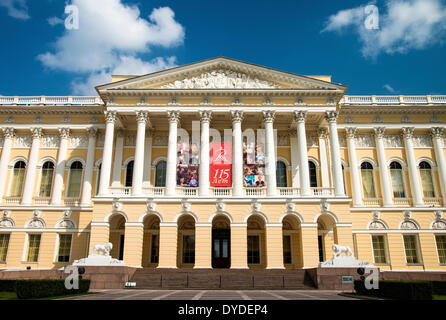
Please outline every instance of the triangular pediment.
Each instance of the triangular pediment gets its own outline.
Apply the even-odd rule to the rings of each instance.
[[[222,57],[221,57],[173,68],[141,76],[129,76],[125,79],[96,87],[100,94],[110,90],[154,90],[158,89],[185,90],[194,90],[225,89],[240,90],[267,89],[271,90],[276,89],[330,90],[338,90],[345,91],[346,87],[342,85],[323,80],[319,77],[302,76],[244,62]]]

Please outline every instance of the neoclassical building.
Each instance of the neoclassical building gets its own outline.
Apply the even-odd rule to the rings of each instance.
[[[386,270],[446,270],[446,174],[444,129],[446,125],[446,96],[347,96],[347,86],[332,82],[330,76],[303,76],[220,57],[141,76],[124,75],[114,76],[112,82],[96,87],[99,97],[0,97],[0,269],[33,269],[60,268],[88,255],[96,244],[113,243],[111,255],[129,266],[151,268],[311,268],[332,257],[333,243],[351,247],[356,257]]]

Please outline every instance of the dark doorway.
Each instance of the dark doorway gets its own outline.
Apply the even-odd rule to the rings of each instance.
[[[318,244],[319,256],[319,260],[320,262],[324,262],[324,255],[323,244],[323,240],[322,235],[318,235]]]
[[[123,260],[124,246],[124,235],[120,235],[120,239],[119,252],[119,256],[118,260]]]
[[[230,268],[230,229],[213,229],[212,232],[212,268]]]

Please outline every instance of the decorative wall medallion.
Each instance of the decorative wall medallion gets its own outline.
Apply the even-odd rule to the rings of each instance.
[[[183,211],[186,212],[190,212],[191,207],[191,203],[186,200],[183,200],[181,203]]]
[[[114,198],[112,204],[112,211],[115,212],[121,211],[122,207],[122,203],[118,200],[120,199]]]
[[[48,135],[43,135],[42,142],[42,148],[58,148],[59,146],[60,140],[60,136],[55,134],[50,134]]]
[[[323,213],[327,212],[329,209],[330,204],[329,203],[327,200],[328,199],[321,199],[320,206],[322,214]]]
[[[27,222],[26,228],[45,228],[45,224],[44,220],[40,217],[41,215],[41,211],[39,210],[34,210],[33,213],[33,218]]]
[[[151,212],[155,211],[156,207],[156,203],[154,202],[152,198],[148,198],[150,199],[147,199],[146,204],[148,212]]]
[[[251,203],[252,212],[260,212],[261,204],[261,203],[256,200],[252,200]]]
[[[446,229],[446,221],[442,219],[442,215],[443,215],[442,211],[436,211],[434,212],[435,216],[435,220],[432,224],[432,229],[441,230],[442,230]]]
[[[0,228],[13,228],[15,224],[14,223],[14,222],[10,217],[11,212],[7,210],[4,210],[2,214],[2,216],[0,220]]]
[[[294,212],[296,207],[296,204],[288,200],[287,200],[286,204],[286,208],[287,212]]]
[[[226,204],[220,199],[218,199],[216,203],[216,208],[217,212],[223,212],[225,210]]]

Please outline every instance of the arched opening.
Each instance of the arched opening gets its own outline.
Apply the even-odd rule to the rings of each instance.
[[[309,166],[309,171],[310,183],[310,187],[314,188],[318,187],[317,176],[316,164],[312,161],[310,161],[308,162]]]
[[[156,267],[159,262],[159,245],[160,223],[160,218],[154,214],[150,214],[145,217],[143,222],[144,226],[143,250],[142,265],[144,267]]]
[[[277,161],[276,164],[276,183],[277,187],[287,187],[287,173],[286,164],[282,161]]]
[[[125,225],[126,221],[123,215],[119,214],[114,214],[109,220],[109,242],[111,242],[113,246],[110,255],[114,258],[119,260],[123,260],[124,256],[125,231]]]
[[[41,173],[41,178],[39,192],[39,197],[45,198],[49,198],[51,195],[53,179],[54,167],[54,163],[50,161],[46,161],[42,166]]]
[[[394,199],[395,198],[405,198],[406,196],[404,184],[403,173],[402,167],[400,163],[395,161],[394,161],[389,164],[393,194]]]
[[[82,181],[83,165],[80,161],[75,161],[71,164],[69,174],[69,180],[67,192],[67,198],[78,198],[80,197]]]
[[[177,238],[178,248],[177,263],[178,267],[187,268],[193,268],[195,261],[195,220],[191,215],[185,214],[178,219],[178,240]]]
[[[298,268],[302,267],[303,263],[302,258],[302,252],[301,229],[300,222],[296,216],[289,214],[282,219],[283,250],[283,261],[285,268]]]
[[[265,220],[260,216],[255,214],[250,216],[247,222],[247,260],[249,268],[264,268],[266,264],[266,254],[265,231]]]
[[[331,250],[333,244],[337,244],[336,229],[335,227],[336,225],[334,218],[327,214],[323,214],[318,217],[317,223],[318,227],[318,241],[319,261],[321,262],[326,261],[330,256]]]
[[[361,172],[363,191],[363,195],[364,199],[371,199],[376,198],[373,167],[369,162],[363,162],[361,165]]]
[[[433,180],[432,169],[431,165],[427,162],[423,161],[419,163],[419,168],[422,185],[423,192],[423,196],[426,198],[435,198],[436,196],[435,192],[435,188]]]
[[[13,197],[20,197],[22,196],[23,184],[25,176],[26,167],[26,163],[23,161],[17,161],[14,165],[12,177],[12,182],[10,190],[10,196]]]
[[[100,180],[101,173],[102,163],[100,163],[97,170],[96,181],[96,189],[95,193],[96,195],[99,194],[99,190]]]
[[[159,161],[156,165],[155,180],[155,187],[165,187],[166,179],[166,161],[162,160],[163,161]]]
[[[224,215],[220,214],[215,217],[212,222],[212,268],[230,268],[230,254],[231,250],[230,245],[230,220]]]
[[[128,163],[126,168],[125,183],[125,187],[132,187],[133,179],[133,172],[134,162],[133,160]]]

